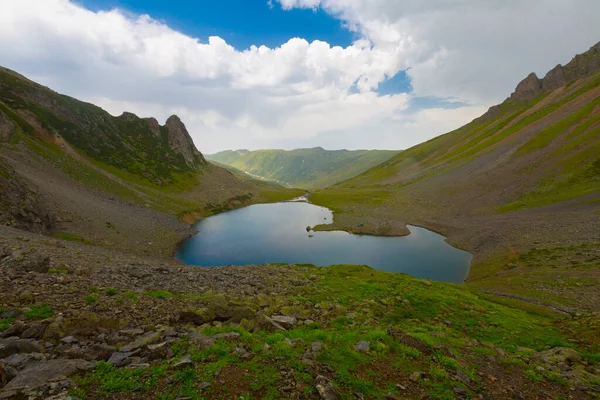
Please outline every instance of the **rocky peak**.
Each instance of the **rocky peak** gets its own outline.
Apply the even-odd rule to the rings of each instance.
[[[182,121],[175,115],[173,115],[167,119],[166,124],[168,131],[168,142],[172,149],[180,153],[184,158],[187,165],[191,167],[195,167],[199,164],[207,164],[202,154],[196,148],[191,137]]]
[[[508,99],[520,102],[524,101],[528,101],[538,96],[542,91],[542,82],[535,73],[531,73],[523,80],[518,84],[515,90]]]
[[[559,64],[547,73],[543,79],[539,79],[533,72],[518,84],[515,90],[507,100],[520,102],[529,101],[544,93],[549,93],[572,82],[592,75],[600,71],[600,41],[584,53],[577,55],[567,64],[563,66]]]
[[[118,117],[120,118],[127,121],[135,121],[140,119],[136,114],[129,112],[124,112]]]

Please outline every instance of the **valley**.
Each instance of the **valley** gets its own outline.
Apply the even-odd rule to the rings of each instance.
[[[204,158],[179,117],[171,115],[162,126],[157,120],[126,113],[116,117],[96,106],[57,93],[5,68],[0,71],[0,399],[190,399],[253,398],[342,399],[597,398],[600,394],[600,184],[599,176],[600,50],[600,43],[563,66],[556,67],[542,79],[530,74],[507,100],[463,127],[401,152],[356,152],[298,149],[292,158],[278,150],[266,151],[260,167],[224,158],[241,156],[239,151]],[[334,222],[315,226],[314,230],[342,230],[360,235],[408,236],[407,223],[445,235],[449,244],[474,254],[466,284],[447,283],[350,264],[317,267],[300,260],[294,263],[256,262],[248,266],[192,267],[172,258],[182,242],[195,233],[191,224],[213,215],[254,204],[286,201],[307,193],[312,204],[332,209]],[[228,232],[206,251],[233,253],[235,234]],[[258,224],[255,235],[272,233],[285,240],[284,232]],[[244,171],[289,184],[292,188],[248,176]],[[334,162],[317,163],[314,158],[334,158]],[[227,164],[228,170],[206,160]]]
[[[307,149],[298,149],[289,151],[281,150],[261,150],[251,151],[245,150],[225,151],[206,156],[208,160],[258,176],[263,179],[275,181],[285,186],[306,189],[324,188],[358,175],[398,154],[400,151],[380,150],[337,150],[331,151],[319,147]]]

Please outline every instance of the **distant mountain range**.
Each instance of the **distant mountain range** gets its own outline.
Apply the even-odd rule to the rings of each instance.
[[[273,181],[299,188],[311,189],[327,187],[358,175],[398,154],[400,151],[384,150],[326,150],[320,147],[297,149],[289,151],[283,150],[229,150],[210,155],[206,155],[206,159]]]

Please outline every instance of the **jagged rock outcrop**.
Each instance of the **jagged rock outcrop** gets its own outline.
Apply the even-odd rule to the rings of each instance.
[[[570,83],[594,74],[600,69],[600,41],[584,53],[576,56],[565,66],[557,65],[545,75],[543,79],[538,78],[534,72],[530,74],[518,84],[515,90],[508,99],[508,101],[523,102],[529,101],[544,93],[549,93]],[[492,112],[495,110],[491,109],[487,112]]]
[[[513,101],[521,102],[530,100],[538,96],[542,91],[542,83],[535,73],[531,73],[523,80],[518,84],[515,90],[511,95],[509,99]]]
[[[168,131],[168,141],[171,148],[183,155],[185,161],[188,166],[193,167],[199,163],[205,166],[206,162],[202,154],[196,148],[185,126],[178,116],[173,115],[167,119],[166,124]]]

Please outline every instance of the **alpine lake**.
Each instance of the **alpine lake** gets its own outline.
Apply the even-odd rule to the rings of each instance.
[[[258,265],[267,263],[310,264],[325,266],[340,264],[367,265],[378,270],[407,274],[420,278],[459,283],[463,283],[468,274],[472,255],[449,245],[443,236],[423,228],[409,225],[410,236],[393,237],[351,234],[343,231],[309,232],[305,228],[333,222],[333,214],[329,209],[300,201],[289,202],[254,205],[208,217],[195,224],[196,234],[182,243],[175,257],[189,265],[203,266]]]

